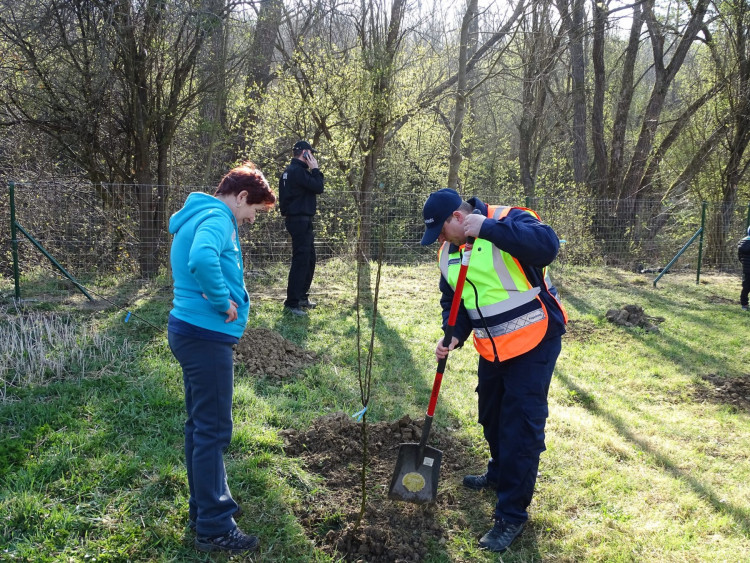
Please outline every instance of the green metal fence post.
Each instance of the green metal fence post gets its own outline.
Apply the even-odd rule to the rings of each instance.
[[[696,280],[696,284],[699,284],[702,261],[703,247],[703,242],[705,227],[705,223],[707,203],[706,201],[702,201],[701,227],[701,231],[699,240],[698,255],[697,273]]]
[[[20,300],[20,279],[18,259],[18,244],[16,223],[15,214],[14,182],[9,182],[10,214],[11,247],[11,249],[13,264],[15,295],[16,300]]]
[[[94,299],[87,291],[84,286],[79,283],[48,251],[25,229],[19,224],[15,225],[25,236],[53,265],[87,297],[90,301],[94,301]]]
[[[15,290],[16,299],[20,301],[20,280],[17,249],[18,245],[17,235],[19,230],[63,275],[67,278],[91,301],[95,300],[78,281],[61,265],[57,261],[32,235],[16,222],[15,214],[14,183],[10,181],[9,186],[11,214],[11,243],[14,266]]]

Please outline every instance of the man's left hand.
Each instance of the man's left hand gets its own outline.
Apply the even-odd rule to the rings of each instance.
[[[469,214],[464,217],[463,225],[464,227],[464,232],[467,237],[471,237],[478,238],[482,225],[486,218],[485,216],[478,214]]]

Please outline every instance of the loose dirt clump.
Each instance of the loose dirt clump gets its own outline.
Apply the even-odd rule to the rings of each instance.
[[[648,332],[660,332],[657,324],[665,321],[664,317],[655,317],[646,315],[642,307],[635,305],[627,305],[620,309],[609,309],[605,315],[607,320],[619,326],[628,327],[637,327],[642,328]]]
[[[750,374],[745,375],[738,377],[727,377],[714,374],[701,376],[703,380],[711,384],[707,386],[702,385],[698,385],[694,395],[700,400],[731,405],[739,409],[750,411]]]
[[[273,330],[261,328],[248,329],[235,347],[235,360],[245,365],[250,375],[265,376],[280,380],[288,379],[300,375],[303,368],[315,362],[317,358],[315,353],[304,349],[289,341]]]
[[[346,561],[387,562],[420,562],[431,546],[439,547],[447,542],[448,532],[437,516],[457,506],[455,485],[472,460],[468,445],[433,428],[427,444],[444,451],[437,500],[432,504],[418,505],[387,499],[387,492],[396,466],[399,444],[403,442],[418,442],[421,436],[423,422],[406,416],[397,421],[367,424],[368,448],[367,494],[368,500],[362,524],[354,529],[361,505],[362,425],[343,412],[319,418],[307,431],[282,430],[287,455],[301,458],[307,470],[320,476],[325,484],[325,489],[314,489],[298,510],[298,516],[308,535],[320,548],[335,558],[342,558]],[[492,500],[487,507],[495,506]]]

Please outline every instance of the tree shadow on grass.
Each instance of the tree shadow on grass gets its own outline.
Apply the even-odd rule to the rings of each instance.
[[[609,422],[621,436],[642,451],[646,453],[655,461],[658,466],[663,468],[675,478],[689,485],[700,498],[707,499],[716,512],[728,515],[733,518],[739,528],[746,534],[750,533],[750,510],[725,499],[721,497],[708,486],[703,483],[690,472],[682,469],[667,455],[658,450],[631,430],[628,424],[623,418],[601,406],[596,396],[577,384],[568,376],[558,370],[556,376],[569,390],[574,392],[580,399],[579,404],[592,414]]]

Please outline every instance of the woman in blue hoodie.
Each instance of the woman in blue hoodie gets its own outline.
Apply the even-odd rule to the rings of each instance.
[[[183,208],[171,217],[168,230],[174,235],[171,251],[171,264],[174,283],[174,298],[168,324],[168,339],[171,350],[182,367],[187,415],[185,426],[185,454],[190,496],[189,503],[190,526],[196,530],[195,547],[202,551],[246,552],[257,548],[258,538],[241,532],[233,518],[239,508],[229,492],[222,454],[230,442],[232,432],[233,348],[244,332],[248,317],[249,297],[244,284],[243,261],[239,238],[239,225],[253,223],[257,212],[272,208],[277,199],[260,170],[249,162],[226,173],[213,195],[195,192],[189,195]]]

